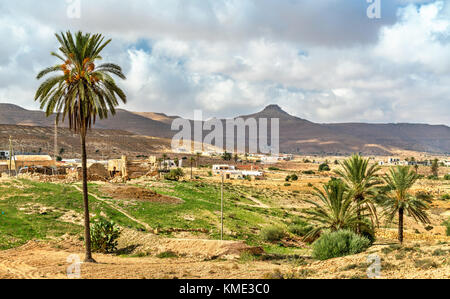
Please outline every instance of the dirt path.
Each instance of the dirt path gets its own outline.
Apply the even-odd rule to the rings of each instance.
[[[116,210],[124,215],[128,218],[137,223],[143,226],[146,230],[150,232],[154,230],[146,223],[139,220],[135,218],[129,214],[124,210],[120,207],[112,203],[107,200],[101,198],[94,194],[90,193],[89,194],[89,195],[102,202],[108,205],[112,208]],[[73,185],[78,191],[83,192],[82,190],[79,186],[75,185]]]
[[[270,209],[271,207],[265,204],[259,200],[251,196],[250,194],[246,193],[245,192],[245,196],[250,200],[252,201],[257,205],[252,205],[241,203],[241,205],[245,205],[247,206],[261,208],[266,209]]]

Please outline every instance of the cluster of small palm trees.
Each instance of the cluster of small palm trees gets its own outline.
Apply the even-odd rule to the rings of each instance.
[[[398,240],[403,244],[404,215],[408,215],[423,223],[430,223],[427,213],[428,205],[427,199],[418,198],[410,194],[410,190],[419,177],[409,166],[399,166],[390,169],[388,173],[382,177],[379,173],[381,168],[377,165],[369,165],[369,160],[358,155],[354,155],[340,164],[341,169],[334,171],[339,177],[323,185],[322,190],[315,187],[315,195],[318,200],[304,200],[314,206],[304,212],[308,215],[308,219],[316,225],[305,237],[309,239],[315,239],[325,230],[336,231],[342,229],[349,229],[358,234],[374,238],[374,228],[379,225],[377,206],[382,209],[384,218],[391,223],[398,215]]]

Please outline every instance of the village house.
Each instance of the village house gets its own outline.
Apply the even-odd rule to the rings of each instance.
[[[52,159],[52,157],[48,155],[16,155],[12,157],[11,162],[11,170],[16,170],[17,168],[18,172],[21,168],[30,167],[56,167],[56,161]]]
[[[212,170],[213,174],[218,175],[219,175],[224,171],[235,171],[235,166],[231,165],[223,164],[219,165],[214,165],[212,166]]]

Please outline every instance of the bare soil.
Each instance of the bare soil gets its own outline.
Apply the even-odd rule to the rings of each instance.
[[[149,189],[141,188],[133,186],[118,186],[111,185],[109,186],[104,186],[99,190],[115,199],[120,199],[137,200],[144,201],[161,203],[170,204],[179,204],[183,202],[181,199],[176,198],[163,195],[157,193]]]

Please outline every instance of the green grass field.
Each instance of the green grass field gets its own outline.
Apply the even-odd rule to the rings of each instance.
[[[70,210],[82,215],[83,209],[81,193],[70,185],[36,182],[24,180],[15,180],[10,183],[0,184],[0,249],[6,249],[19,246],[32,239],[46,239],[66,234],[77,235],[81,238],[83,229],[81,225],[64,222],[57,219]],[[119,206],[132,216],[137,219],[163,231],[170,228],[191,229],[199,229],[206,228],[209,232],[208,238],[215,239],[220,238],[220,186],[199,181],[191,182],[165,182],[152,188],[150,184],[140,185],[165,195],[181,198],[185,203],[179,204],[156,203],[134,200],[121,200],[113,199],[101,193],[98,184],[89,184],[89,192]],[[294,248],[286,248],[279,244],[264,243],[259,234],[262,227],[270,225],[286,227],[295,216],[280,207],[273,206],[273,199],[263,194],[259,194],[248,188],[225,185],[224,216],[225,240],[243,240],[250,245],[256,245],[263,246],[268,253],[287,254],[298,254],[301,250]],[[90,213],[97,215],[103,215],[124,227],[143,230],[142,226],[106,204],[90,196]],[[259,207],[247,196],[253,196],[263,203],[273,207],[269,209]],[[47,207],[45,213],[30,213],[29,208],[34,206]],[[167,236],[172,237],[168,232]]]

